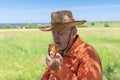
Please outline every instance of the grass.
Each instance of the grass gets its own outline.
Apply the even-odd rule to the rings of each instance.
[[[94,27],[99,28],[103,27],[104,28],[106,24],[109,25],[110,28],[120,28],[119,24],[120,26],[120,21],[113,21],[109,22],[86,22],[84,25],[87,27]]]
[[[39,80],[40,76],[44,70],[45,65],[44,60],[45,53],[47,53],[47,45],[48,45],[50,40],[48,42],[49,37],[46,37],[46,40],[45,37],[46,35],[49,36],[47,33],[42,35],[42,33],[36,30],[32,31],[6,31],[0,32],[0,50],[0,67],[0,80]],[[46,47],[44,47],[45,45]]]
[[[47,53],[48,44],[52,43],[52,37],[51,32],[43,32],[39,30],[35,29],[28,29],[30,30],[25,29],[21,30],[17,29],[10,29],[12,30],[6,29],[8,30],[0,30],[0,80],[39,80],[42,75],[44,72],[46,64],[45,63],[45,56]],[[88,43],[92,45],[97,51],[100,57],[102,62],[103,72],[103,80],[120,80],[120,58],[119,54],[120,56],[120,28],[79,28],[78,31],[78,33],[83,40]]]

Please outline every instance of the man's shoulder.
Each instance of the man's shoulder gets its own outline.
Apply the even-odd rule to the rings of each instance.
[[[78,45],[78,47],[74,50],[78,52],[78,55],[82,55],[80,54],[86,55],[84,54],[88,55],[90,53],[95,53],[96,54],[97,53],[93,46],[85,42],[81,43],[83,44]]]
[[[85,51],[87,49],[96,50],[94,48],[91,44],[84,42],[83,42],[76,47],[78,48],[82,48],[83,49],[84,47]]]

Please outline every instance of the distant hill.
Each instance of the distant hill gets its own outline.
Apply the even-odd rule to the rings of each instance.
[[[37,28],[41,26],[49,25],[49,23],[0,23],[0,27],[1,29],[12,28]]]

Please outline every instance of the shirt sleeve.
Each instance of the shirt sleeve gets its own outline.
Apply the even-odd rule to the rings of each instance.
[[[46,70],[41,79],[39,80],[48,80],[50,75],[50,69],[48,68],[46,68]]]
[[[80,64],[78,68],[77,74],[78,80],[102,80],[102,72],[101,63],[99,58],[97,54],[94,50],[89,49],[85,51],[84,55],[80,60]]]

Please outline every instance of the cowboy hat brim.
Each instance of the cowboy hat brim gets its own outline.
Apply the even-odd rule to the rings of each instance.
[[[43,31],[59,31],[64,29],[67,28],[71,27],[82,24],[86,22],[86,20],[82,20],[80,21],[76,21],[65,23],[59,24],[61,25],[53,26],[48,26],[44,27],[46,26],[43,27],[38,28]]]

